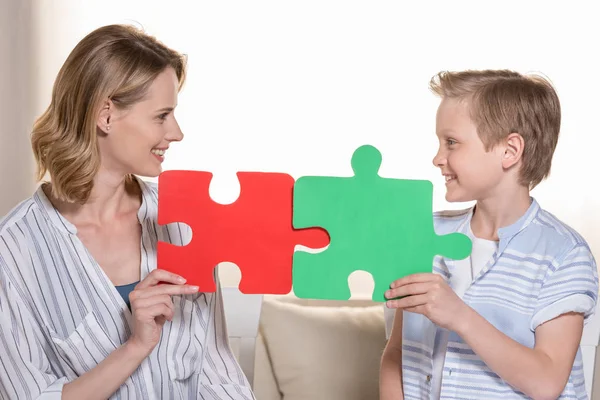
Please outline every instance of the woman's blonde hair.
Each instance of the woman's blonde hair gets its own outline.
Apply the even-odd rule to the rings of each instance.
[[[97,140],[97,118],[102,107],[107,100],[111,100],[119,109],[125,109],[143,99],[154,79],[168,67],[173,67],[179,80],[179,90],[184,84],[186,73],[186,56],[167,47],[151,36],[134,27],[125,25],[108,25],[95,30],[82,39],[71,52],[58,74],[53,89],[50,105],[34,124],[31,139],[38,170],[38,180],[42,180],[48,172],[52,182],[52,195],[62,201],[84,203],[89,197],[93,184],[93,180],[100,166],[100,155]]]
[[[552,84],[546,79],[537,75],[525,75],[509,70],[468,70],[457,72],[441,71],[430,80],[430,88],[437,96],[466,100],[469,106],[471,118],[476,125],[479,136],[488,151],[512,133],[519,133],[523,138],[525,143],[520,174],[520,183],[532,189],[549,175],[553,156],[559,137],[561,121],[561,108],[559,98]]]

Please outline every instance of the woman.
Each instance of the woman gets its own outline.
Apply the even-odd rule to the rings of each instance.
[[[90,33],[75,47],[57,76],[49,108],[35,123],[31,140],[41,179],[48,173],[51,183],[42,184],[32,197],[19,204],[0,221],[0,397],[4,399],[232,399],[253,399],[249,385],[228,346],[221,293],[198,293],[198,288],[186,285],[181,277],[156,268],[157,240],[183,245],[189,241],[190,232],[177,224],[163,226],[157,225],[157,187],[134,176],[158,176],[168,146],[184,137],[173,114],[179,91],[185,79],[185,58],[144,33],[128,26],[110,25]]]

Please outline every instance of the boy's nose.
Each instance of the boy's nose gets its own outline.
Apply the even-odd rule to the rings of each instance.
[[[440,167],[444,165],[445,163],[445,157],[442,153],[441,151],[438,151],[436,155],[434,157],[432,161],[434,166],[436,167]]]

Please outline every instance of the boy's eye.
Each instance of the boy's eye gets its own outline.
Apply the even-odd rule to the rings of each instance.
[[[457,143],[454,139],[447,139],[447,144],[449,145],[453,145]]]
[[[164,114],[160,114],[158,117],[159,119],[163,121],[166,120],[166,119],[168,115],[168,113],[162,113]]]

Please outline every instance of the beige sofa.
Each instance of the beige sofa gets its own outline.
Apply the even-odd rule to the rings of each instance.
[[[378,399],[378,379],[380,358],[386,342],[383,305],[369,300],[332,301],[299,299],[291,296],[265,296],[263,301],[256,347],[254,377],[254,392],[258,400],[355,400]]]

